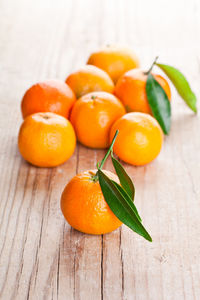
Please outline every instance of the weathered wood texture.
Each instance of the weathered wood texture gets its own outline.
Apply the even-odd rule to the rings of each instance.
[[[147,68],[156,55],[160,55],[160,61],[173,64],[185,72],[199,98],[200,95],[199,81],[200,77],[200,1],[193,1],[95,0],[60,0],[56,1],[50,0],[0,0],[0,130],[0,296],[2,300],[17,299],[103,300],[161,300],[200,299],[200,187],[199,183],[200,169],[200,124],[199,117],[192,114],[172,88],[173,123],[170,136],[166,138],[162,152],[157,160],[148,166],[135,168],[129,165],[125,165],[136,185],[136,202],[146,226],[152,234],[154,242],[150,244],[125,227],[105,236],[91,236],[82,234],[74,230],[64,221],[59,208],[59,201],[62,189],[71,177],[80,171],[95,167],[96,163],[103,156],[104,152],[87,149],[79,145],[73,157],[63,165],[54,169],[41,169],[30,166],[22,160],[17,149],[17,133],[21,122],[20,101],[25,90],[36,81],[54,77],[64,79],[69,72],[85,62],[90,52],[101,45],[116,43],[127,44],[135,49],[141,58],[142,66]],[[108,162],[105,167],[109,169],[112,165]]]

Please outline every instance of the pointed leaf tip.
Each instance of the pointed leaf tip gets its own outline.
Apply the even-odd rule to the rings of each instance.
[[[188,106],[193,112],[197,113],[197,108],[196,104],[197,100],[196,96],[192,90],[189,84],[189,83],[183,74],[177,69],[169,65],[157,63],[155,64],[166,74],[173,84],[176,89],[178,93]]]

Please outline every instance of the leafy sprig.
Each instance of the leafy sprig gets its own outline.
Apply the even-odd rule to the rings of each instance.
[[[166,74],[174,86],[181,97],[192,111],[196,113],[197,111],[196,103],[197,99],[184,75],[180,71],[173,67],[168,65],[164,64],[157,63],[158,57],[156,57],[153,63],[150,68],[150,69],[144,73],[148,75],[146,85],[146,90],[148,102],[152,111],[153,115],[160,125],[164,133],[167,134],[169,133],[171,125],[171,105],[167,95],[162,87],[154,77],[151,72],[155,64]]]
[[[113,146],[119,132],[118,130],[117,130],[113,139],[111,145],[106,154],[102,160],[100,164],[97,164],[97,172],[92,179],[96,182],[98,179],[105,200],[112,211],[117,217],[117,218],[131,229],[149,241],[152,241],[152,238],[144,227],[140,216],[134,203],[135,192],[135,188],[133,183],[131,179],[123,167],[117,159],[113,155]],[[121,185],[116,182],[108,177],[102,170],[104,164],[109,155],[111,155],[112,162]]]

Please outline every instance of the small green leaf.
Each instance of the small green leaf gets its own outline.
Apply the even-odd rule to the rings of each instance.
[[[116,172],[121,184],[124,189],[128,194],[130,197],[130,198],[134,200],[135,190],[135,188],[131,179],[128,174],[127,174],[125,170],[118,160],[114,158],[112,151],[111,154],[112,162]]]
[[[153,76],[149,72],[146,84],[146,90],[148,101],[149,104],[152,111],[153,115],[160,125],[164,133],[167,134],[169,133],[171,124],[171,106],[168,98],[164,90],[159,83],[155,80]]]
[[[168,77],[171,81],[175,87],[177,91],[182,98],[191,109],[192,110],[196,113],[197,111],[196,103],[197,99],[184,75],[177,69],[169,65],[156,63],[156,65],[162,69],[162,70]]]
[[[149,241],[153,241],[151,237],[141,223],[138,218],[134,210],[130,204],[122,194],[113,182],[99,169],[97,173],[98,173],[99,182],[101,187],[102,192],[106,201],[110,208],[113,212],[118,218],[120,220],[126,225],[134,231]]]
[[[141,217],[140,217],[136,207],[133,202],[133,201],[124,189],[116,182],[112,180],[111,180],[113,183],[118,189],[123,196],[129,203],[135,212],[136,215],[140,222],[142,221]]]

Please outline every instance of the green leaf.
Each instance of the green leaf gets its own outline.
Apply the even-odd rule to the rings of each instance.
[[[105,199],[110,208],[113,212],[118,218],[120,220],[126,225],[134,231],[149,241],[153,241],[151,237],[141,223],[138,218],[134,210],[130,204],[122,194],[113,182],[99,169],[98,170],[98,176],[101,189]]]
[[[116,172],[121,184],[124,189],[128,194],[130,197],[130,198],[134,200],[135,192],[135,188],[131,179],[128,174],[127,174],[125,170],[118,160],[114,158],[112,151],[111,154],[112,162]]]
[[[153,115],[160,125],[164,133],[167,134],[169,133],[171,124],[171,106],[168,98],[164,90],[159,83],[155,80],[153,76],[149,73],[146,84],[146,90],[148,101],[149,104],[152,111]]]
[[[133,202],[133,201],[124,189],[116,182],[112,180],[111,180],[113,183],[118,189],[124,198],[126,198],[126,199],[129,203],[135,212],[136,215],[140,222],[142,221],[142,220],[138,212],[136,207]]]
[[[191,109],[192,110],[196,113],[197,111],[196,103],[197,99],[184,75],[177,69],[171,66],[163,64],[156,63],[157,66],[162,69],[162,70],[168,77],[171,81],[175,87],[177,91],[182,98]]]

